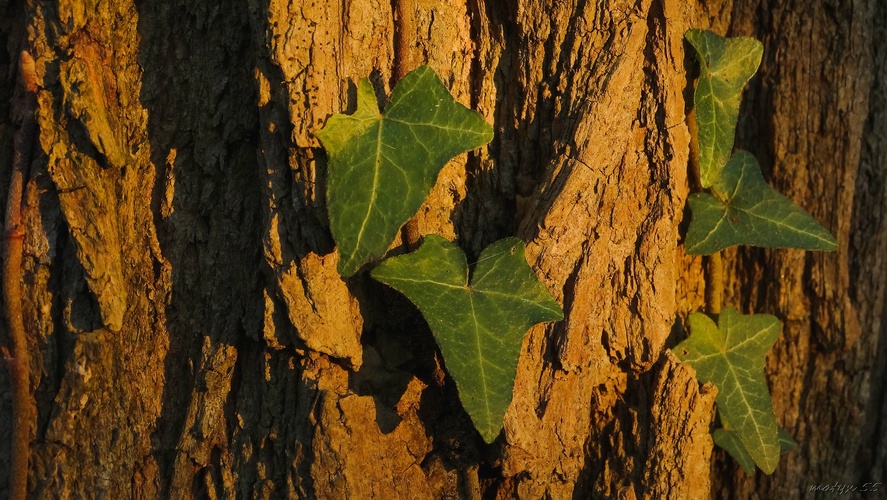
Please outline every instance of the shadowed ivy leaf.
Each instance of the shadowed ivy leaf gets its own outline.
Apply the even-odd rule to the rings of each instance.
[[[747,474],[753,474],[755,470],[755,463],[751,456],[749,455],[735,431],[720,428],[713,431],[712,438],[715,444],[728,452],[737,462]]]
[[[779,428],[778,432],[780,447],[780,451],[783,453],[787,453],[793,451],[799,451],[800,447],[798,443],[794,440],[793,436],[783,429]]]
[[[725,421],[722,415],[722,422],[726,427],[717,429],[713,432],[712,437],[715,444],[729,453],[739,464],[746,473],[753,474],[755,467],[755,462],[743,445],[736,431],[732,430]],[[779,427],[778,432],[779,447],[782,454],[792,451],[796,451],[800,448],[789,433]]]
[[[710,382],[718,387],[717,403],[719,412],[736,433],[744,448],[761,470],[768,474],[774,471],[779,459],[780,448],[776,421],[764,375],[765,356],[779,335],[780,323],[773,315],[742,315],[731,308],[725,308],[720,315],[717,326],[706,314],[695,313],[690,315],[689,322],[691,336],[675,348],[675,355],[695,368],[699,382]]]
[[[456,245],[438,236],[428,235],[418,250],[413,253],[387,259],[372,271],[373,278],[400,291],[420,309],[434,335],[443,355],[447,370],[456,382],[462,404],[485,440],[491,443],[500,432],[505,411],[510,403],[523,336],[533,324],[563,319],[562,310],[527,264],[524,243],[516,238],[503,239],[487,247],[481,254],[470,279],[466,256]]]
[[[692,29],[684,36],[695,49],[700,66],[700,75],[696,86],[694,106],[701,185],[706,188],[712,185],[717,179],[721,170],[728,160],[732,151],[742,89],[757,70],[763,53],[763,45],[752,37],[724,38],[710,31]]]
[[[693,216],[686,237],[685,248],[688,253],[708,255],[734,245],[747,245],[767,247],[833,251],[837,248],[837,243],[833,236],[805,211],[769,186],[763,178],[756,160],[749,152],[739,151],[733,156],[712,188],[719,198],[707,193],[697,193],[690,196],[688,202]]]
[[[329,118],[324,128],[316,133],[329,155],[327,202],[331,229],[339,251],[339,274],[351,277],[366,261],[382,256],[394,239],[399,228],[418,210],[433,186],[442,167],[456,155],[488,143],[493,137],[492,129],[479,113],[469,110],[454,100],[435,73],[425,65],[406,75],[394,88],[384,112],[380,113],[371,83],[363,78],[357,90],[357,109],[353,115],[338,114]]]

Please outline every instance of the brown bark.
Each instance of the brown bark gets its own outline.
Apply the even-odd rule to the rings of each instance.
[[[20,115],[21,123],[13,138],[13,154],[4,228],[3,291],[10,348],[4,345],[1,349],[8,373],[12,397],[11,410],[9,484],[10,498],[14,500],[24,499],[26,495],[32,431],[36,413],[30,391],[30,378],[31,360],[22,312],[21,290],[22,274],[21,269],[24,232],[22,212],[23,192],[28,173],[37,127],[35,116],[37,87],[34,61],[27,50],[21,50],[18,60],[18,94],[14,111]]]
[[[887,152],[887,123],[885,119],[887,56],[882,41],[887,29],[887,9],[883,2],[851,1],[839,7],[824,2],[780,1],[762,3],[753,1],[734,2],[733,32],[759,37],[766,47],[761,68],[748,93],[738,146],[754,152],[770,170],[771,183],[815,216],[838,237],[839,249],[834,253],[806,253],[798,251],[742,251],[733,253],[732,294],[728,301],[756,311],[772,312],[784,322],[782,335],[768,358],[767,373],[779,424],[795,436],[802,450],[785,456],[773,476],[749,477],[737,472],[723,456],[718,459],[716,469],[725,473],[719,496],[745,498],[753,491],[762,497],[797,498],[811,497],[810,486],[836,483],[856,486],[887,481],[887,452],[885,434],[887,378],[883,361],[887,348],[887,301],[887,253],[887,176],[883,167]]]
[[[885,157],[885,51],[875,43],[887,22],[877,0],[859,0],[845,13],[790,2],[641,0],[461,2],[355,0],[351,2],[151,2],[37,1],[25,17],[18,2],[0,6],[17,15],[35,50],[39,80],[39,146],[25,203],[24,316],[33,358],[32,384],[38,412],[28,489],[36,496],[334,498],[555,498],[616,497],[801,496],[810,482],[884,480],[885,372],[876,355],[886,355],[884,290],[887,283],[884,213],[887,179],[878,160]],[[336,272],[337,256],[325,217],[325,155],[313,134],[331,114],[353,109],[356,79],[369,75],[379,91],[389,93],[395,73],[429,63],[459,101],[483,113],[497,134],[489,146],[450,161],[415,219],[416,230],[455,239],[471,258],[503,235],[525,238],[531,265],[566,311],[564,322],[534,327],[525,338],[511,405],[499,440],[486,446],[471,425],[423,319],[405,299],[362,274],[343,282]],[[758,154],[777,186],[837,234],[842,249],[834,255],[779,251],[726,251],[727,306],[777,314],[787,323],[767,366],[778,418],[802,445],[801,453],[786,456],[774,476],[747,477],[713,447],[709,433],[715,392],[667,350],[683,337],[680,318],[703,307],[702,259],[684,255],[679,241],[688,187],[689,133],[686,122],[694,63],[681,37],[690,26],[758,36],[766,46],[764,65],[747,96],[738,144]],[[9,433],[9,404],[0,396],[0,444]],[[0,484],[6,484],[8,458],[0,450]]]

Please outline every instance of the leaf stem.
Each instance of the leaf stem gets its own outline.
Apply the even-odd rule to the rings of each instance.
[[[708,311],[710,315],[719,315],[722,309],[724,290],[724,270],[722,257],[720,250],[708,256],[706,272],[707,277],[706,284],[706,302],[708,306]]]
[[[392,87],[398,82],[405,77],[410,70],[407,60],[409,56],[411,39],[409,35],[416,32],[414,16],[407,11],[407,0],[394,0],[393,4],[394,16],[394,23],[393,74],[394,80]],[[420,236],[417,217],[413,215],[401,229],[401,237],[404,248],[408,253],[417,248]]]
[[[417,218],[415,215],[409,219],[402,228],[401,233],[403,244],[406,251],[411,252],[417,248],[420,237]]]
[[[478,475],[478,469],[476,465],[475,466],[471,466],[464,470],[463,475],[463,488],[464,498],[467,500],[481,500],[481,490]]]
[[[409,55],[411,40],[410,35],[415,33],[415,20],[413,15],[408,11],[407,0],[393,0],[393,6],[394,22],[393,41],[394,45],[393,50],[393,78],[392,87],[405,76],[410,70],[407,63],[407,59]]]
[[[20,53],[20,84],[24,91],[20,101],[22,122],[14,137],[14,152],[5,223],[5,252],[3,266],[3,295],[10,339],[10,349],[3,348],[3,355],[10,375],[12,394],[12,421],[9,478],[10,499],[17,500],[26,498],[29,464],[31,423],[35,416],[34,403],[30,395],[30,358],[23,318],[21,300],[21,269],[24,228],[22,224],[22,194],[37,128],[35,115],[37,90],[35,64],[31,55],[26,50]]]

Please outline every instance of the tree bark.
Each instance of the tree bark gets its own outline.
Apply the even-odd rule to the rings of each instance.
[[[734,264],[731,301],[750,310],[775,313],[783,322],[782,335],[768,358],[767,373],[779,424],[797,439],[802,451],[785,455],[774,475],[749,477],[735,472],[735,467],[719,454],[715,465],[724,478],[717,496],[747,498],[752,491],[764,498],[800,498],[810,494],[811,485],[861,485],[887,481],[887,398],[887,372],[882,361],[887,353],[887,260],[887,170],[883,169],[887,151],[887,52],[880,41],[887,33],[887,6],[882,2],[850,2],[838,6],[823,2],[745,0],[734,2],[731,32],[759,37],[765,48],[762,65],[747,94],[738,145],[755,153],[770,170],[770,183],[809,211],[838,237],[839,249],[833,253],[740,250],[730,259]]]
[[[877,0],[855,0],[839,6],[795,0],[486,1],[372,0],[293,2],[274,1],[0,1],[0,32],[10,48],[0,56],[0,192],[6,192],[12,136],[19,123],[9,108],[21,39],[37,61],[39,138],[24,195],[23,315],[31,354],[31,390],[37,407],[27,488],[33,497],[188,498],[601,498],[804,497],[812,484],[887,482],[886,326],[887,249],[887,98],[886,7]],[[325,208],[326,157],[314,134],[332,114],[355,109],[355,81],[369,75],[383,103],[399,72],[430,64],[459,102],[481,112],[496,131],[491,145],[449,161],[413,223],[419,235],[438,234],[456,241],[472,259],[501,236],[524,238],[530,264],[564,309],[565,321],[531,328],[524,340],[513,397],[499,440],[486,446],[462,408],[429,329],[410,302],[363,273],[341,280]],[[841,248],[832,254],[746,249],[726,251],[727,306],[775,314],[784,322],[782,337],[768,359],[767,372],[779,423],[799,440],[802,451],[785,455],[774,475],[747,475],[711,443],[715,392],[669,352],[684,336],[683,318],[704,307],[703,259],[683,254],[685,202],[690,190],[688,115],[696,64],[682,34],[691,27],[759,37],[765,45],[764,61],[745,98],[737,145],[758,155],[771,182],[836,234]],[[8,373],[0,369],[0,443],[9,442],[11,416]],[[0,444],[0,497],[7,494],[9,455]]]

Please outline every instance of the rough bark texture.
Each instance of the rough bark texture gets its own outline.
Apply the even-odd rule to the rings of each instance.
[[[829,254],[794,251],[734,251],[733,302],[750,310],[773,312],[784,322],[782,335],[768,358],[767,374],[779,423],[801,444],[801,452],[786,455],[773,476],[737,474],[729,460],[719,455],[716,468],[725,475],[717,496],[747,498],[754,493],[763,498],[799,498],[811,495],[810,486],[836,483],[860,487],[866,483],[887,483],[887,373],[884,362],[887,351],[887,171],[884,164],[887,157],[887,51],[882,43],[887,32],[887,6],[882,2],[827,2],[742,0],[734,2],[732,32],[759,37],[766,47],[761,68],[748,93],[738,146],[754,152],[770,170],[771,183],[814,215],[839,238],[839,251]]]
[[[28,487],[35,496],[269,498],[588,498],[802,497],[812,483],[885,481],[887,473],[885,308],[887,227],[887,97],[886,8],[877,0],[832,4],[782,1],[579,0],[286,2],[278,0],[0,2],[0,31],[11,48],[0,56],[0,193],[7,181],[13,122],[9,110],[18,32],[29,39],[39,74],[39,142],[25,194],[24,317],[32,354],[31,379],[38,415]],[[324,207],[326,158],[313,134],[333,112],[353,111],[356,79],[369,75],[380,93],[389,93],[395,73],[425,63],[435,70],[459,101],[483,113],[497,134],[489,146],[450,161],[415,220],[419,232],[455,239],[471,258],[503,235],[526,239],[530,264],[565,310],[565,321],[532,329],[525,338],[514,393],[499,440],[486,446],[470,424],[424,320],[406,300],[363,274],[341,281]],[[761,38],[765,61],[746,98],[738,144],[758,155],[777,188],[813,213],[842,242],[838,253],[727,251],[730,277],[725,305],[780,315],[786,326],[767,366],[778,419],[802,444],[802,452],[786,456],[773,476],[747,476],[721,452],[712,453],[713,390],[667,350],[684,336],[681,317],[703,307],[702,259],[684,255],[680,241],[689,185],[687,112],[695,65],[682,36],[690,26]],[[9,436],[8,378],[0,374],[0,444]],[[0,448],[0,497],[6,494],[8,453]]]

